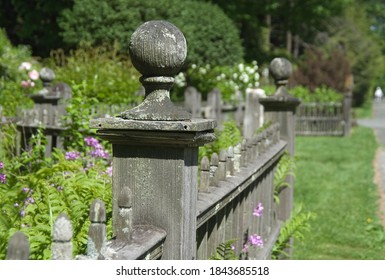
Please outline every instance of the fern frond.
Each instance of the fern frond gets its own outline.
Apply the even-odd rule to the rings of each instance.
[[[232,247],[234,242],[237,240],[233,239],[222,243],[217,246],[215,254],[208,259],[213,260],[238,260],[238,259]]]
[[[276,242],[273,247],[272,254],[272,259],[278,259],[279,256],[283,254],[285,255],[285,249],[289,247],[291,238],[294,237],[300,239],[304,238],[306,232],[310,231],[310,221],[315,218],[315,214],[311,212],[303,213],[302,205],[299,205],[294,208],[291,218],[285,222],[280,231],[280,234]]]

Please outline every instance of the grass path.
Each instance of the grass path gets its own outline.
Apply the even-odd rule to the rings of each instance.
[[[375,137],[371,129],[361,127],[357,127],[352,130],[352,134],[349,138],[337,137],[297,137],[296,142],[296,152],[298,157],[295,184],[295,203],[303,203],[304,209],[316,213],[316,219],[311,222],[311,230],[303,241],[295,241],[294,259],[385,259],[385,234],[378,217],[378,201],[379,197],[377,187],[373,182],[374,177],[373,164],[377,147]]]

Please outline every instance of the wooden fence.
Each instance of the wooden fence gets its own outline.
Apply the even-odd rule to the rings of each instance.
[[[142,74],[141,82],[145,88],[145,100],[138,106],[121,113],[119,117],[98,118],[91,121],[90,126],[97,129],[97,135],[113,144],[112,214],[113,240],[106,240],[105,207],[100,200],[95,200],[90,209],[90,224],[87,254],[76,259],[206,259],[213,255],[217,246],[224,241],[234,240],[234,249],[236,254],[246,253],[241,258],[256,259],[268,259],[279,234],[281,223],[286,221],[290,215],[293,201],[292,188],[286,188],[277,194],[274,182],[275,171],[281,158],[286,151],[292,155],[294,142],[294,126],[293,109],[299,104],[298,100],[286,96],[266,99],[267,119],[273,122],[264,132],[250,134],[240,143],[208,158],[204,156],[198,166],[198,147],[215,140],[214,131],[216,123],[215,119],[194,119],[191,114],[172,104],[168,96],[176,70],[185,62],[179,58],[187,56],[184,35],[172,24],[162,21],[151,21],[140,26],[131,38],[130,50],[133,64]],[[52,259],[72,259],[72,234],[71,223],[63,213],[56,220],[53,230]],[[7,259],[28,258],[29,251],[27,239],[20,232],[9,240]],[[283,73],[286,80],[288,62],[280,58],[278,63],[271,69],[273,73]],[[281,92],[286,85],[277,81],[277,93]],[[275,194],[280,197],[278,205],[274,199]],[[153,36],[163,43],[153,42]],[[256,122],[248,121],[251,126]]]
[[[286,148],[286,142],[279,139],[279,124],[275,124],[249,141],[244,140],[234,147],[230,147],[219,154],[214,153],[210,159],[204,157],[201,162],[196,218],[196,259],[207,259],[215,254],[216,247],[221,243],[230,240],[234,240],[235,253],[241,254],[244,246],[248,244],[248,236],[255,234],[261,236],[264,246],[255,248],[251,246],[243,258],[256,259],[266,259],[270,258],[273,245],[278,237],[281,223],[276,216],[279,206],[274,199],[274,175],[275,169]],[[151,225],[133,225],[130,232],[125,233],[131,237],[123,248],[121,244],[122,240],[106,240],[106,210],[103,202],[98,199],[92,203],[90,210],[90,221],[89,238],[86,255],[75,256],[76,259],[158,259],[162,257],[164,241],[167,237],[167,231]],[[70,220],[65,214],[60,214],[56,220],[53,227],[52,259],[72,259],[72,228]],[[10,239],[8,246],[7,259],[29,259],[29,245],[26,237],[20,231]],[[254,216],[253,211],[260,202],[263,207],[260,217]]]
[[[304,103],[299,106],[296,113],[297,117],[296,124],[296,135],[328,136],[347,136],[350,134],[351,120],[351,94],[345,94],[342,102],[328,102],[308,103]]]

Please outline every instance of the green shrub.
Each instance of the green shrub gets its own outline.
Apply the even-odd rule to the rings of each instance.
[[[313,49],[307,48],[301,61],[299,62],[298,67],[293,73],[290,79],[290,84],[293,86],[301,85],[306,87],[313,91],[317,88],[322,87],[326,87],[331,88],[338,92],[344,93],[346,90],[346,83],[352,72],[348,58],[342,51],[336,48],[330,51],[325,51],[318,49]]]
[[[183,5],[179,0],[150,0],[146,1],[132,0],[115,0],[111,1],[89,0],[75,0],[72,9],[64,10],[59,20],[59,25],[63,30],[62,34],[64,41],[78,47],[83,41],[94,46],[104,43],[111,44],[116,41],[121,45],[123,51],[127,51],[131,34],[143,22],[151,20],[166,20],[171,22],[179,28],[185,35],[188,45],[188,51],[187,64],[193,64],[204,65],[208,62],[214,65],[234,64],[242,60],[243,53],[239,33],[235,25],[224,13],[219,7],[213,4],[193,1],[183,1]]]
[[[105,45],[97,47],[89,47],[85,46],[71,52],[66,56],[62,50],[52,51],[50,59],[46,62],[55,72],[57,81],[65,82],[70,85],[75,84],[81,85],[84,81],[87,86],[84,96],[85,99],[94,98],[101,102],[112,104],[121,103],[129,103],[136,102],[143,98],[135,94],[140,89],[139,74],[132,65],[128,57],[119,54],[119,48],[116,44],[109,47]]]
[[[299,98],[302,102],[306,103],[307,102],[338,102],[342,101],[343,97],[344,96],[340,93],[336,92],[334,89],[323,86],[315,88],[314,91],[310,91],[308,88],[301,86],[297,86],[289,90],[289,93],[293,96]]]
[[[0,104],[3,108],[3,115],[14,116],[16,113],[17,106],[27,106],[32,104],[32,101],[26,96],[30,93],[37,87],[39,86],[39,81],[34,81],[35,83],[34,87],[31,86],[23,88],[21,84],[23,80],[29,80],[28,71],[33,69],[33,68],[38,69],[39,67],[38,63],[31,58],[29,49],[24,46],[15,47],[10,43],[4,30],[0,28],[0,100]],[[21,69],[21,65],[23,62],[27,62],[31,64],[31,69],[27,70],[25,69]]]
[[[241,142],[242,138],[241,133],[235,122],[231,121],[223,122],[223,128],[221,131],[215,130],[217,140],[212,143],[207,144],[199,148],[199,163],[204,155],[210,158],[213,153],[217,153],[219,155],[220,151],[223,149],[227,150],[230,146],[234,146]]]
[[[207,64],[204,66],[198,66],[194,64],[189,67],[185,73],[181,72],[176,79],[176,88],[182,90],[178,93],[181,95],[183,90],[188,86],[192,86],[202,93],[204,100],[207,96],[207,93],[216,88],[220,90],[222,94],[222,100],[228,103],[236,103],[236,92],[239,91],[244,95],[248,88],[258,88],[260,75],[258,71],[258,66],[256,60],[251,63],[241,63],[230,66],[214,66]]]
[[[82,153],[74,150],[67,152],[56,150],[51,158],[44,158],[45,141],[41,131],[32,138],[32,150],[23,152],[20,156],[1,162],[0,174],[7,176],[0,179],[0,231],[0,259],[4,259],[9,238],[17,231],[23,231],[29,239],[31,251],[30,259],[50,259],[51,255],[52,231],[54,221],[59,214],[66,213],[70,218],[73,229],[73,235],[74,255],[85,254],[87,242],[88,230],[90,223],[88,218],[89,208],[92,202],[96,198],[103,200],[107,208],[107,217],[109,221],[107,226],[110,239],[112,232],[111,223],[112,207],[111,196],[111,169],[109,165],[108,154],[102,147],[96,139],[89,137],[84,140],[87,147]]]

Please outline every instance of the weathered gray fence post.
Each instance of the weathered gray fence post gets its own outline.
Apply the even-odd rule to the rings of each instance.
[[[42,68],[40,72],[40,78],[43,83],[43,89],[34,94],[30,95],[30,97],[35,103],[34,108],[24,116],[23,116],[18,124],[18,128],[21,134],[21,146],[23,150],[28,149],[28,143],[31,136],[36,133],[37,128],[41,125],[45,128],[45,134],[47,137],[47,148],[45,154],[47,157],[51,155],[53,148],[62,148],[62,139],[59,137],[62,131],[60,118],[66,113],[64,102],[71,97],[71,89],[66,83],[61,83],[51,84],[55,77],[53,70],[46,68]]]
[[[106,211],[104,203],[100,199],[95,199],[92,204],[90,208],[90,213],[89,217],[91,222],[91,224],[89,228],[87,250],[87,255],[93,259],[104,259],[103,253],[105,253],[107,240],[106,235]]]
[[[6,260],[28,260],[30,251],[29,243],[26,236],[21,232],[18,231],[11,237],[8,243],[7,253],[6,256]]]
[[[246,91],[246,96],[245,109],[243,125],[243,137],[247,139],[251,139],[255,133],[258,128],[262,125],[260,122],[261,116],[261,112],[259,100],[261,96],[261,94],[255,89],[250,89]]]
[[[344,94],[343,104],[343,108],[344,126],[344,136],[348,136],[350,135],[351,123],[351,115],[352,99],[352,95],[351,91],[349,91]]]
[[[287,142],[287,150],[290,155],[294,157],[295,149],[295,123],[296,125],[295,116],[296,108],[300,103],[299,99],[292,97],[288,92],[286,86],[292,70],[291,62],[284,58],[274,58],[270,65],[269,70],[275,82],[277,88],[275,94],[270,97],[260,99],[260,103],[264,106],[266,121],[278,122],[280,125],[280,137]],[[278,218],[284,221],[288,219],[290,216],[293,205],[293,179],[291,175],[288,179],[291,186],[290,188],[285,188],[280,195],[280,203],[278,211]]]
[[[221,104],[222,104],[221,92],[216,88],[215,88],[209,92],[207,96],[207,105],[211,108],[210,112],[214,115],[210,115],[208,118],[216,119],[219,128],[221,127],[223,119],[222,114],[222,108]]]
[[[53,240],[51,249],[52,259],[55,260],[71,260],[73,256],[72,257],[73,252],[72,235],[73,234],[72,229],[72,225],[70,220],[66,214],[62,213],[57,218],[54,223],[53,228]]]
[[[163,229],[168,233],[164,244],[162,259],[196,259],[196,209],[198,186],[198,146],[216,139],[213,130],[215,126],[215,120],[193,119],[189,113],[173,104],[170,99],[170,89],[174,82],[174,78],[184,63],[187,52],[186,40],[178,28],[166,21],[149,21],[140,26],[132,35],[129,46],[132,63],[142,75],[140,80],[145,89],[145,97],[143,102],[135,108],[122,112],[119,117],[96,119],[91,121],[90,126],[98,129],[97,135],[111,142],[113,147],[113,230],[115,235],[119,231],[120,219],[118,201],[123,189],[127,187],[132,194],[132,226],[147,224]]]
[[[184,93],[184,106],[187,111],[191,113],[193,118],[201,118],[201,111],[202,109],[201,104],[202,96],[200,92],[198,92],[196,88],[189,86],[191,87],[187,87]]]

